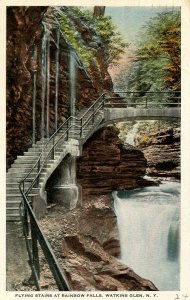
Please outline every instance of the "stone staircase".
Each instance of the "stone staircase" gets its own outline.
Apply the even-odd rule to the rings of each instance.
[[[40,173],[38,181],[31,189],[28,194],[27,191],[38,173],[38,166],[36,163],[40,156],[45,158],[52,147],[52,144],[49,139],[42,139],[30,147],[27,152],[24,152],[22,156],[18,156],[7,172],[6,181],[6,215],[7,221],[20,221],[19,209],[22,197],[19,188],[19,184],[27,175],[27,178],[24,183],[24,187],[30,202],[30,197],[39,195],[40,190],[45,184],[49,177],[66,155],[67,153],[71,153],[71,146],[69,141],[79,141],[78,145],[81,147],[101,122],[103,118],[103,111],[101,110],[97,112],[95,116],[93,116],[93,120],[90,119],[91,112],[87,109],[83,109],[78,113],[77,117],[72,120],[73,124],[68,133],[68,141],[65,134],[64,139],[60,140],[60,138],[64,135],[68,125],[63,125],[61,129],[57,131],[54,137],[54,143],[59,141],[54,151],[54,159],[48,158]],[[81,123],[85,124],[81,132]],[[81,122],[81,117],[85,114],[85,115]],[[35,168],[31,171],[35,164],[36,164]]]

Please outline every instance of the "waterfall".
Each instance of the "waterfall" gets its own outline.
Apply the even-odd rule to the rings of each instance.
[[[127,143],[134,146],[135,144],[135,137],[137,133],[139,126],[139,121],[137,121],[129,131],[126,137],[125,142],[126,143]]]
[[[57,46],[55,56],[55,130],[57,130],[58,122],[58,101],[59,85],[59,53],[60,49],[59,46],[60,34],[60,30],[57,30],[56,33],[56,44]]]
[[[76,98],[76,60],[75,53],[73,49],[71,49],[69,55],[70,53],[69,66],[69,74],[70,92],[70,115],[71,115],[75,116],[75,112]]]
[[[49,80],[50,76],[49,71],[50,66],[49,55],[49,38],[50,34],[45,24],[43,24],[44,28],[44,32],[42,40],[41,53],[41,135],[43,139],[45,136],[45,106],[46,108],[46,129],[47,137],[49,134]]]
[[[46,68],[46,137],[49,138],[49,121],[50,117],[49,104],[50,85],[50,36],[48,33],[47,38],[47,45],[46,61],[47,59]]]
[[[35,44],[33,46],[33,51],[31,59],[32,61],[32,129],[33,127],[32,134],[32,143],[35,144],[36,138],[36,94],[37,88],[36,84],[37,74],[37,48]]]
[[[118,192],[113,192],[115,210],[117,216],[121,247],[121,260],[135,271],[139,275],[150,280],[156,285],[159,290],[179,290],[179,284],[179,213],[180,209],[179,202],[179,184],[175,183],[164,183],[157,187],[152,187],[136,189],[132,191]]]

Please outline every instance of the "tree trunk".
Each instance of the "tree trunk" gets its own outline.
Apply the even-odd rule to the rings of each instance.
[[[94,6],[94,8],[93,17],[97,17],[104,16],[105,10],[105,6]]]

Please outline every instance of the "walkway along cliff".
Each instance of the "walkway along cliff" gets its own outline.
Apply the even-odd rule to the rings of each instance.
[[[96,289],[103,290],[120,290],[125,289],[134,290],[152,290],[157,289],[153,284],[140,278],[130,269],[120,266],[112,254],[118,255],[118,251],[109,254],[109,249],[118,248],[117,235],[101,238],[93,236],[92,232],[85,231],[90,223],[86,223],[80,233],[76,230],[69,235],[69,228],[63,244],[63,251],[61,255],[70,257],[63,265],[66,275],[62,274],[51,248],[43,237],[36,219],[45,215],[48,204],[56,202],[69,209],[80,209],[85,216],[85,206],[87,214],[91,213],[85,205],[81,207],[83,185],[86,195],[92,194],[107,193],[117,188],[133,188],[148,183],[142,178],[145,173],[146,161],[142,153],[135,149],[124,149],[117,137],[118,132],[111,126],[101,129],[100,127],[116,119],[111,117],[111,113],[121,119],[126,117],[129,113],[128,118],[167,117],[180,117],[180,108],[162,108],[149,109],[146,101],[136,116],[137,108],[132,103],[130,108],[123,107],[124,103],[119,103],[126,115],[121,116],[120,108],[114,108],[113,103],[115,96],[112,92],[112,83],[104,65],[94,67],[94,61],[87,71],[76,53],[65,38],[55,18],[56,12],[53,8],[41,7],[8,7],[7,35],[7,154],[8,161],[7,186],[7,220],[19,220],[19,207],[23,223],[25,236],[29,235],[28,216],[31,224],[32,247],[30,261],[32,268],[32,276],[39,290],[40,275],[38,251],[38,241],[45,254],[59,289],[90,290]],[[80,285],[81,279],[76,280],[75,272],[71,272],[68,265],[69,261],[76,258],[75,267],[77,267],[77,259],[76,254],[71,254],[73,247],[77,250],[78,254],[89,255],[89,265],[84,273],[90,272],[88,282]],[[111,213],[112,231],[117,223],[112,222],[114,217],[110,203],[106,206],[103,200],[92,215],[95,221],[102,208],[106,215]],[[103,157],[103,164],[96,155],[98,151],[102,152],[104,143],[109,154]],[[119,174],[117,181],[114,177],[107,177],[107,184],[104,180],[106,174],[111,173]],[[91,270],[92,261],[101,263]],[[94,210],[96,199],[89,204]],[[78,186],[76,179],[76,173],[82,187]],[[89,235],[89,242],[83,237]],[[110,275],[113,284],[109,285]],[[108,246],[112,242],[115,246]],[[91,137],[94,132],[99,129],[96,133]],[[95,238],[94,247],[92,242]]]

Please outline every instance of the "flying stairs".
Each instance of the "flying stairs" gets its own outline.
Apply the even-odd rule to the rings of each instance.
[[[6,182],[6,217],[7,221],[20,221],[20,206],[23,197],[22,192],[27,198],[30,204],[33,198],[39,196],[44,198],[44,203],[46,202],[45,195],[45,186],[48,179],[68,153],[75,157],[80,155],[82,145],[95,130],[101,122],[103,118],[103,114],[102,111],[104,103],[104,95],[101,95],[90,108],[86,108],[80,111],[76,117],[70,116],[49,139],[42,139],[30,147],[22,156],[18,156],[17,158],[11,166],[7,173]]]

